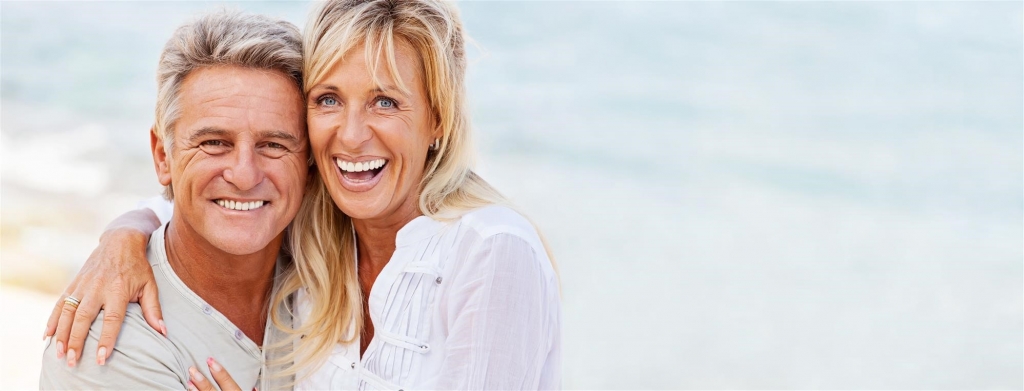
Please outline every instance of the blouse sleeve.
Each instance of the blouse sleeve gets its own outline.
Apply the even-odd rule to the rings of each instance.
[[[468,254],[459,270],[454,272],[452,286],[447,297],[447,313],[448,335],[446,343],[446,351],[436,389],[497,389],[504,390],[561,387],[551,381],[558,378],[558,360],[558,339],[560,335],[560,306],[557,282],[546,255],[538,255],[530,244],[520,237],[509,234],[498,234],[485,239]]]

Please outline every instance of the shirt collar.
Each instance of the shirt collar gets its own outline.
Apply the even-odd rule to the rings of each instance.
[[[424,215],[415,218],[409,222],[399,230],[396,236],[396,247],[401,247],[414,244],[420,241],[431,237],[438,233],[445,224]]]

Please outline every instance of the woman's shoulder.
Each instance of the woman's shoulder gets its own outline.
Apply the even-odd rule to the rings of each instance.
[[[476,232],[483,240],[498,235],[505,234],[519,237],[532,243],[540,244],[540,238],[533,224],[524,216],[512,208],[501,205],[491,205],[470,211],[462,216],[461,221],[466,228]]]
[[[495,277],[486,280],[494,284],[503,281],[512,283],[522,290],[531,285],[523,281],[532,281],[539,291],[557,292],[557,273],[539,233],[530,220],[514,209],[506,206],[493,205],[474,210],[462,216],[460,230],[466,235],[459,235],[467,241],[456,247],[463,249],[463,256],[457,257],[457,263],[466,267],[465,272],[472,275],[489,274]]]

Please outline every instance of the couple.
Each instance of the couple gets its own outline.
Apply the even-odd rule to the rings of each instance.
[[[558,388],[560,384],[560,303],[557,278],[543,241],[528,220],[511,209],[499,193],[471,170],[470,130],[465,99],[465,57],[462,25],[452,4],[435,1],[331,1],[315,6],[302,41],[295,26],[258,16],[216,12],[178,29],[165,47],[158,69],[158,104],[150,141],[158,177],[174,201],[172,217],[159,220],[149,208],[133,211],[115,221],[101,239],[101,245],[55,309],[45,332],[53,336],[45,351],[40,385],[44,388],[216,389],[341,389],[495,389]]]

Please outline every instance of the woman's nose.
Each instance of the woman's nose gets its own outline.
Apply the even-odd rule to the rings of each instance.
[[[346,118],[338,129],[338,138],[344,147],[348,150],[357,150],[366,142],[372,138],[372,132],[366,120],[366,114],[358,108],[354,108],[346,111]]]

